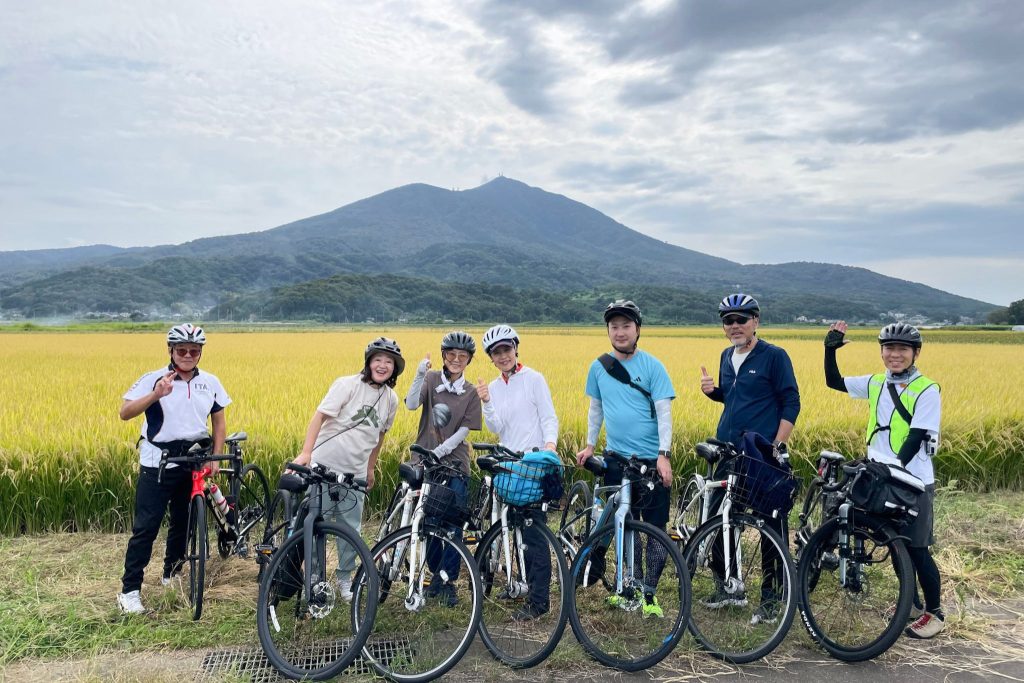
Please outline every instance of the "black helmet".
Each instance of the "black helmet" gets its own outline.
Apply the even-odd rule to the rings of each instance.
[[[896,322],[885,326],[880,332],[878,338],[879,344],[883,345],[891,343],[897,343],[907,345],[919,350],[923,344],[922,338],[917,328],[911,325],[901,322]]]
[[[609,304],[604,311],[603,317],[606,325],[613,316],[623,316],[633,321],[639,329],[642,323],[642,313],[638,306],[631,300],[618,299]]]
[[[401,350],[396,341],[385,337],[379,337],[368,344],[364,353],[364,368],[368,367],[371,357],[378,353],[384,353],[392,357],[395,363],[395,370],[391,378],[396,378],[401,375],[404,370],[405,364],[404,358],[402,357]]]
[[[447,333],[443,338],[441,344],[441,349],[442,353],[448,350],[463,350],[468,352],[471,357],[475,354],[476,348],[475,342],[469,334],[460,330]]]
[[[727,315],[736,313],[748,316],[748,317],[759,316],[759,305],[756,299],[748,295],[741,293],[729,295],[723,298],[718,307],[720,317],[724,318]]]

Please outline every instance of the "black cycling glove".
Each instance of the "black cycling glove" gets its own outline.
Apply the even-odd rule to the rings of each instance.
[[[828,331],[824,340],[824,346],[827,348],[839,348],[849,342],[844,339],[845,333],[838,330],[832,329]]]

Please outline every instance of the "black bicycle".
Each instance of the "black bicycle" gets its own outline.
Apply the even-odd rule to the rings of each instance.
[[[837,659],[853,662],[870,659],[887,650],[899,637],[906,625],[913,601],[914,587],[913,566],[900,529],[902,522],[916,514],[916,509],[909,502],[888,500],[887,492],[904,486],[911,492],[924,492],[924,484],[899,468],[892,468],[893,483],[872,484],[869,470],[882,465],[860,463],[840,466],[845,476],[840,482],[821,486],[822,495],[833,494],[837,497],[836,513],[811,534],[802,550],[797,572],[799,603],[803,623],[812,639]]]
[[[283,522],[268,535],[272,538],[283,532],[287,539],[277,548],[260,547],[267,564],[261,580],[257,609],[257,627],[260,643],[270,662],[285,676],[310,680],[324,680],[337,675],[354,660],[370,635],[376,614],[380,582],[376,570],[365,571],[374,564],[369,549],[355,530],[346,524],[325,522],[323,515],[324,506],[352,504],[350,496],[365,492],[366,482],[349,474],[340,477],[319,465],[309,468],[290,462],[286,467],[294,473],[281,476],[280,488],[295,494],[305,494],[290,521]],[[349,586],[363,594],[357,615]]]

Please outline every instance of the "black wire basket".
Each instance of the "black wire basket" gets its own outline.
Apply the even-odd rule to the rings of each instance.
[[[460,497],[456,490],[451,486],[453,476],[447,475],[442,477],[428,477],[425,483],[429,485],[429,490],[424,494],[423,503],[424,516],[437,522],[452,525],[461,526],[469,519],[471,511],[467,503],[467,496]]]
[[[734,505],[748,508],[760,516],[771,518],[786,515],[793,506],[795,493],[798,489],[798,481],[789,467],[775,466],[758,457],[752,457],[741,453],[728,463],[728,473],[737,476],[732,488],[732,500]]]

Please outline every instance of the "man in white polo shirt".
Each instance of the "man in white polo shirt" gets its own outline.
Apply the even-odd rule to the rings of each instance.
[[[168,507],[170,512],[162,581],[166,585],[180,569],[186,551],[186,534],[191,488],[191,471],[169,464],[158,482],[159,467],[162,451],[167,450],[174,456],[182,455],[197,441],[211,436],[207,421],[212,425],[213,453],[222,453],[226,435],[226,422],[223,409],[232,402],[217,377],[197,368],[206,339],[202,328],[187,323],[172,327],[167,336],[170,364],[145,374],[124,394],[120,414],[121,420],[130,420],[141,414],[145,415],[139,443],[140,473],[136,494],[133,533],[127,547],[121,593],[117,597],[118,606],[124,613],[137,614],[146,612],[139,596],[145,569],[151,558],[153,544]],[[219,469],[216,463],[209,463],[215,473]]]

